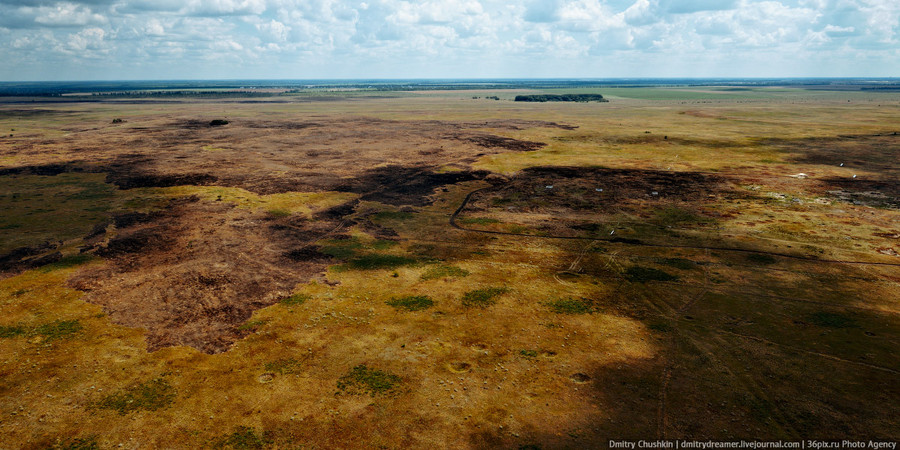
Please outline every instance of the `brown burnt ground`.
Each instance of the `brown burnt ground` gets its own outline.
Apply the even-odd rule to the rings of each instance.
[[[866,135],[849,135],[829,137],[820,137],[800,139],[770,139],[762,142],[788,154],[788,160],[797,164],[832,166],[878,174],[888,178],[897,176],[900,172],[900,166],[897,162],[897,155],[900,150],[900,133],[889,133]]]
[[[696,228],[707,228],[721,218],[730,216],[733,212],[724,210],[718,205],[724,200],[747,196],[733,188],[730,180],[714,174],[691,172],[573,167],[536,167],[523,170],[504,183],[494,183],[493,187],[474,193],[461,213],[461,223],[465,225],[467,216],[474,216],[475,229],[481,228],[477,222],[485,212],[500,216],[501,221],[524,225],[541,235],[558,236],[580,236],[586,234],[609,233],[611,224],[617,225],[637,224],[648,233],[651,228],[662,230]],[[626,239],[622,234],[617,234],[616,239]]]
[[[789,154],[788,160],[796,164],[825,166],[834,170],[838,168],[848,173],[858,173],[856,178],[849,175],[818,178],[810,189],[814,195],[824,195],[853,204],[895,209],[900,208],[900,166],[896,157],[900,151],[900,134],[893,132],[886,133],[865,135],[849,135],[787,140],[768,140],[764,142]]]
[[[62,258],[62,254],[57,251],[59,243],[46,242],[38,245],[16,248],[4,254],[0,254],[0,277],[23,270],[38,267],[57,262]]]
[[[290,217],[277,220],[226,204],[190,200],[174,202],[163,212],[148,216],[123,218],[115,222],[125,226],[104,242],[96,244],[95,253],[109,260],[106,266],[86,268],[70,279],[70,286],[86,292],[85,300],[102,306],[114,323],[146,329],[148,350],[177,345],[191,346],[209,354],[225,351],[234,342],[251,331],[239,328],[256,310],[272,304],[291,294],[293,288],[322,272],[331,261],[309,244],[333,231],[336,224],[323,221],[311,222]]]
[[[657,202],[691,204],[712,198],[736,195],[723,177],[705,173],[646,170],[572,167],[535,167],[523,170],[507,183],[503,183],[472,198],[469,210],[487,209],[497,207],[510,207],[521,212],[582,211],[594,211],[612,208],[629,209],[645,206],[647,202]]]
[[[109,173],[108,181],[124,189],[139,187],[212,184],[243,188],[258,194],[334,190],[378,167],[395,166],[436,168],[440,165],[467,165],[480,156],[511,151],[531,151],[542,147],[544,143],[520,140],[493,134],[537,127],[569,129],[573,126],[551,122],[512,120],[493,120],[478,122],[387,120],[365,117],[323,117],[301,120],[272,120],[229,118],[229,125],[209,127],[210,117],[133,118],[123,125],[95,124],[99,127],[72,132],[65,136],[10,145],[8,155],[15,155],[20,166],[0,168],[0,174],[38,167],[56,171],[82,170]]]
[[[465,136],[459,137],[459,139],[471,142],[483,147],[492,149],[499,148],[515,151],[535,151],[547,145],[541,142],[526,141],[486,134],[485,135]]]
[[[439,187],[462,182],[484,179],[489,173],[488,171],[465,171],[436,173],[427,167],[405,166],[394,165],[372,169],[336,189],[362,194],[361,200],[378,202],[396,206],[423,206],[430,203],[428,197]]]

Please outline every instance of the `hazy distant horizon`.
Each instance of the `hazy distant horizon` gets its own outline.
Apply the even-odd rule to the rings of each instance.
[[[352,83],[379,82],[456,82],[460,83],[473,82],[510,82],[549,81],[620,82],[624,81],[642,83],[658,82],[666,84],[683,81],[712,82],[763,82],[840,81],[891,82],[900,81],[900,76],[815,76],[729,77],[663,77],[653,76],[631,77],[561,77],[422,77],[418,78],[406,77],[381,78],[367,77],[300,78],[180,78],[86,79],[0,80],[0,84],[57,83],[176,83],[180,82],[193,83],[205,82],[220,83],[246,82],[299,83],[322,83],[329,82]]]

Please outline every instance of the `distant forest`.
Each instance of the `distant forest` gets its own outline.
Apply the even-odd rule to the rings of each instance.
[[[603,96],[599,94],[564,94],[560,95],[544,94],[542,95],[519,95],[515,97],[515,101],[520,102],[601,102],[608,102],[608,100],[603,98]]]

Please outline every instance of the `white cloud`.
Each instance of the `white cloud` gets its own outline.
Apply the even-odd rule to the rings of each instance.
[[[102,29],[94,27],[95,28],[87,28],[77,33],[71,34],[68,39],[64,44],[62,50],[68,53],[74,54],[86,58],[93,58],[108,52],[104,40],[107,33]]]
[[[61,77],[67,64],[106,79],[109,67],[118,67],[127,78],[146,78],[149,73],[168,78],[213,76],[237,78],[259,73],[274,77],[465,76],[665,76],[669,75],[752,76],[779,70],[791,76],[841,74],[857,71],[862,75],[896,74],[900,67],[900,1],[887,0],[523,0],[510,2],[498,0],[111,0],[70,1],[42,0],[7,0],[0,4],[0,57],[13,63],[0,68],[0,80],[34,72]],[[804,61],[803,70],[820,67],[820,72],[799,73],[795,61]]]
[[[66,27],[104,24],[108,21],[103,15],[92,12],[90,8],[71,3],[58,3],[54,6],[43,6],[36,8],[21,8],[27,14],[33,14],[35,23],[46,26],[55,26]]]
[[[291,28],[282,23],[273,19],[266,23],[257,24],[256,28],[262,32],[263,36],[267,37],[269,42],[283,42],[287,41]]]

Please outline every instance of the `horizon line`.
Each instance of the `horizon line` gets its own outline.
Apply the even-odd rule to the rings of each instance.
[[[78,83],[101,82],[188,82],[211,81],[222,82],[245,81],[274,81],[283,82],[322,81],[468,81],[555,81],[559,80],[576,81],[647,80],[721,80],[725,81],[742,80],[774,81],[783,80],[900,80],[899,76],[822,76],[746,77],[721,76],[699,77],[679,77],[675,76],[655,77],[651,76],[647,77],[446,77],[378,78],[365,77],[359,78],[340,77],[330,78],[169,78],[147,79],[82,79],[60,80],[0,80],[0,83]]]

